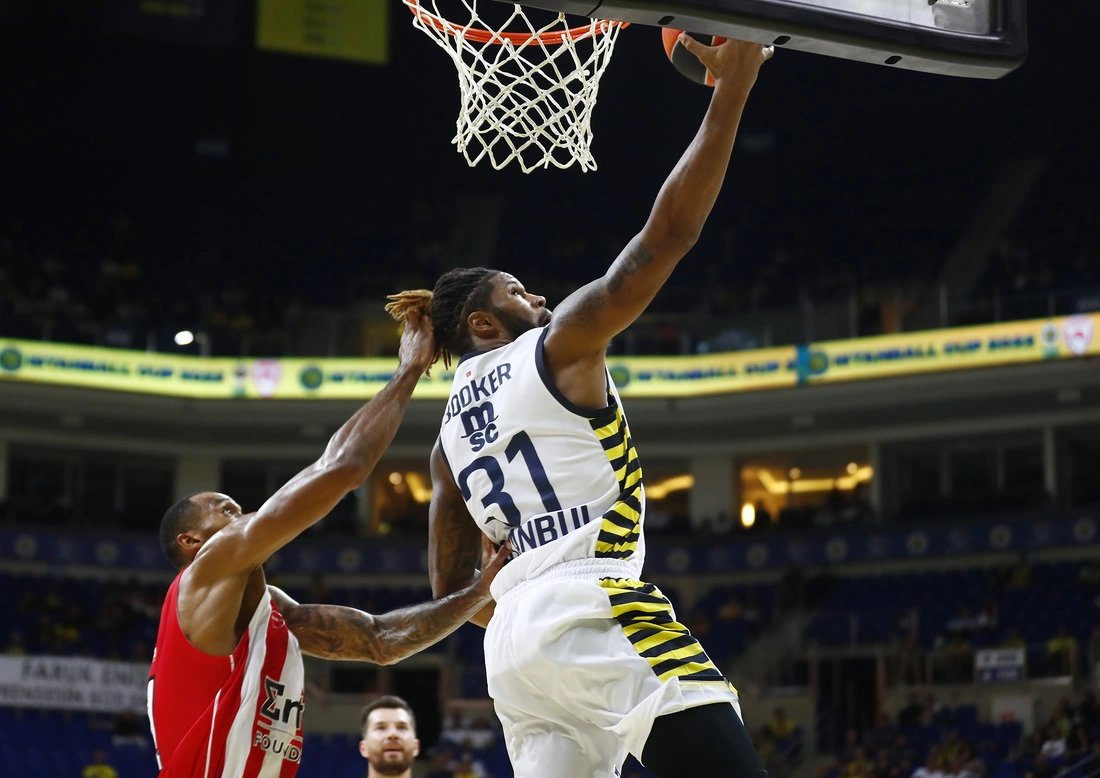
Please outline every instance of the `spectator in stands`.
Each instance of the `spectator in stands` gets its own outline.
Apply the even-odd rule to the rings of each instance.
[[[452,774],[452,778],[488,778],[488,774],[483,764],[478,760],[474,756],[471,752],[464,752],[453,766]]]
[[[1059,737],[1064,738],[1070,733],[1074,724],[1075,716],[1075,711],[1069,696],[1065,695],[1059,701],[1048,721],[1046,729],[1053,727]]]
[[[1094,729],[1100,722],[1100,708],[1097,703],[1095,692],[1091,689],[1085,689],[1081,694],[1081,698],[1077,708],[1077,717],[1089,730]]]
[[[897,717],[898,726],[904,729],[912,729],[920,724],[925,712],[925,707],[920,701],[919,695],[915,692],[911,692],[908,697],[908,704],[900,710]]]
[[[25,655],[27,652],[25,643],[21,632],[17,630],[10,630],[7,642],[4,649],[4,653],[8,655],[15,656]]]
[[[953,635],[959,635],[968,636],[973,634],[978,626],[978,622],[968,606],[964,603],[960,603],[958,613],[946,622],[946,630]]]
[[[838,762],[843,765],[852,761],[855,757],[856,751],[859,747],[859,735],[858,731],[854,729],[849,729],[845,735],[845,741],[838,754]]]
[[[842,778],[873,778],[875,765],[866,758],[865,751],[862,747],[857,746],[853,751],[853,755],[850,761],[843,765],[841,772]]]
[[[895,737],[890,749],[892,762],[896,765],[913,764],[916,758],[916,753],[911,746],[907,735],[903,733],[898,733]],[[912,772],[911,766],[909,771],[904,773],[903,778],[907,778]]]
[[[1034,580],[1034,571],[1030,562],[1028,561],[1026,553],[1021,551],[1018,558],[1017,562],[1008,572],[1004,588],[1010,591],[1022,591],[1032,587]]]
[[[932,748],[929,752],[925,765],[915,770],[912,774],[910,778],[946,778],[940,766],[940,755],[937,748]]]
[[[754,590],[749,589],[746,593],[742,614],[742,618],[746,624],[750,638],[754,638],[758,636],[763,629],[764,623],[764,615],[759,602],[758,596]]]
[[[872,751],[878,752],[889,748],[895,739],[896,731],[891,724],[890,719],[887,713],[881,711],[877,714],[875,724],[864,733],[863,740],[864,747]]]
[[[878,749],[874,767],[872,774],[873,778],[893,778],[897,767],[892,762],[890,751],[887,749]]]
[[[1001,643],[1001,648],[1026,648],[1026,643],[1016,628],[1009,629]]]
[[[1072,675],[1076,665],[1077,647],[1077,640],[1069,634],[1067,629],[1063,624],[1057,628],[1055,636],[1048,641],[1047,648],[1047,658],[1051,670],[1061,675]]]
[[[1020,743],[1015,755],[1016,759],[1022,762],[1033,762],[1038,756],[1042,749],[1043,741],[1043,734],[1039,731],[1035,731],[1028,736]]]
[[[969,641],[962,635],[956,634],[947,642],[941,642],[942,663],[944,672],[944,680],[951,682],[966,682],[973,674],[973,650]]]
[[[726,599],[718,609],[716,614],[717,620],[727,622],[735,622],[741,620],[743,616],[744,610],[735,593],[731,591]]]
[[[408,703],[399,697],[387,695],[378,698],[364,708],[361,717],[361,740],[359,746],[360,753],[369,763],[367,778],[411,778],[413,762],[420,751],[420,743],[416,736],[416,722],[414,713]]]
[[[797,727],[797,723],[792,717],[788,716],[783,707],[775,707],[773,716],[764,727],[764,734],[769,738],[781,749],[785,748],[793,740]]]
[[[1025,774],[1025,778],[1054,778],[1057,772],[1057,769],[1044,754],[1040,753],[1036,757],[1031,769]]]
[[[1040,755],[1050,759],[1057,759],[1062,757],[1066,750],[1066,738],[1061,732],[1057,724],[1052,724],[1045,729],[1044,740],[1040,750]]]
[[[711,630],[711,621],[704,609],[699,606],[693,609],[689,619],[688,627],[691,634],[696,636],[700,636],[709,634]]]
[[[115,748],[124,748],[130,746],[135,746],[143,749],[149,747],[149,742],[146,736],[148,729],[148,722],[142,720],[132,711],[127,710],[119,713],[113,718],[111,742]]]
[[[940,765],[945,771],[949,771],[958,761],[962,757],[966,754],[967,744],[962,740],[961,733],[958,729],[952,729],[948,731],[940,748]]]
[[[985,764],[975,753],[973,748],[968,744],[964,744],[948,773],[953,778],[982,778],[986,770]]]
[[[1064,764],[1072,764],[1083,758],[1090,751],[1090,741],[1086,727],[1082,725],[1076,725],[1065,741]]]
[[[92,763],[86,766],[81,773],[82,778],[119,778],[116,769],[107,762],[107,754],[104,750],[98,749],[92,753]]]
[[[428,770],[427,778],[452,778],[453,774],[452,766],[456,759],[456,752],[452,745],[444,743],[433,753]]]

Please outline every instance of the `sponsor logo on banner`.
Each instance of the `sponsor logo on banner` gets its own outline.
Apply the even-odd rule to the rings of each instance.
[[[826,558],[831,562],[837,563],[842,561],[848,557],[848,542],[843,538],[834,538],[829,540],[826,546],[825,551]]]
[[[975,653],[975,667],[979,683],[1009,683],[1022,681],[1025,677],[1025,669],[1026,653],[1024,648],[1014,648],[1012,649],[993,649],[981,650]]]
[[[910,555],[915,556],[922,556],[928,551],[930,543],[927,533],[920,531],[915,531],[910,533],[906,539],[906,548]]]
[[[767,546],[760,544],[754,544],[747,549],[746,558],[746,562],[749,567],[754,568],[760,568],[764,566],[768,563],[770,555]]]
[[[256,361],[252,369],[252,378],[258,393],[263,398],[270,398],[275,395],[282,375],[281,363],[277,360],[271,359],[262,359]]]
[[[322,385],[324,378],[322,370],[315,366],[308,366],[302,369],[299,378],[302,387],[308,390],[316,390]]]
[[[608,368],[613,382],[618,389],[622,389],[629,385],[631,378],[630,370],[625,365],[617,364]]]
[[[95,555],[98,562],[105,565],[112,565],[118,560],[119,554],[119,549],[117,544],[113,541],[100,541],[96,546],[95,551]]]
[[[1067,346],[1074,355],[1081,356],[1087,353],[1094,336],[1094,327],[1093,320],[1087,316],[1070,316],[1063,324],[1063,335]]]
[[[0,706],[108,712],[128,710],[139,712],[146,709],[146,686],[149,670],[148,663],[110,661],[71,657],[28,656],[24,657],[0,656]]]
[[[338,556],[337,564],[341,571],[346,572],[353,572],[359,569],[361,562],[361,555],[359,551],[355,549],[348,548],[341,551]]]
[[[1040,338],[1043,348],[1043,356],[1047,358],[1058,356],[1058,349],[1060,338],[1060,333],[1058,325],[1053,322],[1047,322],[1041,329],[1040,334]]]
[[[996,550],[1005,550],[1011,545],[1013,538],[1012,530],[1007,526],[1003,524],[999,524],[990,530],[989,541],[991,547]]]
[[[15,372],[21,367],[23,361],[21,352],[15,348],[6,348],[0,351],[0,370],[8,372]]]
[[[16,556],[21,559],[26,560],[32,559],[37,555],[38,547],[38,542],[34,536],[27,534],[20,534],[14,539],[13,550]]]
[[[691,562],[691,555],[687,550],[681,547],[678,547],[671,550],[668,555],[666,560],[669,570],[676,573],[682,573],[689,569]]]
[[[1086,544],[1092,542],[1096,536],[1097,532],[1096,523],[1092,518],[1085,517],[1075,520],[1072,532],[1075,540],[1079,543]]]

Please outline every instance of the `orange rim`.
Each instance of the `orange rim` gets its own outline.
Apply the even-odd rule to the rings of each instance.
[[[596,20],[594,25],[581,26],[557,32],[541,33],[495,31],[479,28],[457,25],[422,8],[419,4],[419,0],[404,0],[412,13],[423,22],[437,30],[453,36],[461,36],[476,43],[500,45],[507,41],[517,46],[528,42],[534,39],[548,45],[559,45],[568,40],[579,40],[607,32],[611,27],[618,26],[625,29],[630,23],[610,20]]]

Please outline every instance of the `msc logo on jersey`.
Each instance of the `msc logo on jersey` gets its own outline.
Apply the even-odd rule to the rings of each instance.
[[[488,443],[497,442],[499,435],[496,424],[497,418],[491,402],[485,402],[461,413],[460,417],[464,431],[463,439],[468,440],[474,452],[478,452]]]

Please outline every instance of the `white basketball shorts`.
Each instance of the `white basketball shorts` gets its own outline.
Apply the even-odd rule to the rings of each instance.
[[[640,758],[655,717],[718,701],[732,704],[740,717],[737,693],[674,614],[672,606],[654,585],[619,576],[632,568],[617,560],[586,559],[562,563],[529,581],[522,582],[501,597],[486,631],[485,647],[488,690],[500,719],[516,778],[615,778],[629,752]]]

